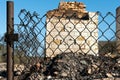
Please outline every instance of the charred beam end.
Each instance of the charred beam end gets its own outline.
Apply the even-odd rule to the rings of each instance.
[[[14,34],[5,34],[5,42],[11,42],[18,41],[18,34],[16,33]]]

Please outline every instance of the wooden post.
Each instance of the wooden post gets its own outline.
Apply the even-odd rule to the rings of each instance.
[[[14,11],[14,6],[13,1],[7,1],[7,31],[6,35],[7,49],[7,80],[14,80],[14,56],[13,58],[14,54],[13,55],[14,51],[14,47],[13,42],[10,36],[8,36],[14,34],[14,13],[13,9]]]
[[[116,41],[117,39],[116,43],[117,41],[116,45],[118,53],[120,53],[120,8],[119,6],[116,10]]]

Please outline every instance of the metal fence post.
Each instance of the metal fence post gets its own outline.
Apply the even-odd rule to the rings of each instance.
[[[14,72],[14,69],[13,71],[14,67],[14,61],[13,58],[14,60],[13,55],[14,51],[13,53],[14,49],[13,42],[10,36],[8,36],[14,34],[14,10],[13,12],[14,8],[14,4],[13,1],[7,1],[7,30],[6,37],[7,41],[6,39],[7,45],[7,80],[14,80],[14,74],[13,76]]]
[[[117,48],[119,54],[120,52],[120,8],[119,6],[116,10],[116,34],[117,44]]]

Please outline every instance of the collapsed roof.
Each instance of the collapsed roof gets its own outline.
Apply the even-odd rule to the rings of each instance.
[[[51,10],[47,12],[47,17],[50,18],[54,16],[55,17],[57,17],[60,18],[58,17],[62,18],[60,17],[65,18],[81,18],[79,19],[83,18],[87,18],[88,17],[88,13],[85,9],[86,7],[83,3],[79,2],[60,2],[60,3],[57,9]]]

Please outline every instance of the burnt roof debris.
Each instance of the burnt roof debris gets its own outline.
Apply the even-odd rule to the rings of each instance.
[[[54,14],[54,17],[58,17],[59,19],[59,17],[64,18],[68,18],[68,17],[77,19],[77,18],[81,19],[86,18],[85,20],[87,20],[89,17],[88,13],[85,9],[86,7],[87,6],[80,2],[60,2],[59,7],[58,5],[58,9],[51,10],[47,12],[47,17],[49,18],[53,17]]]

